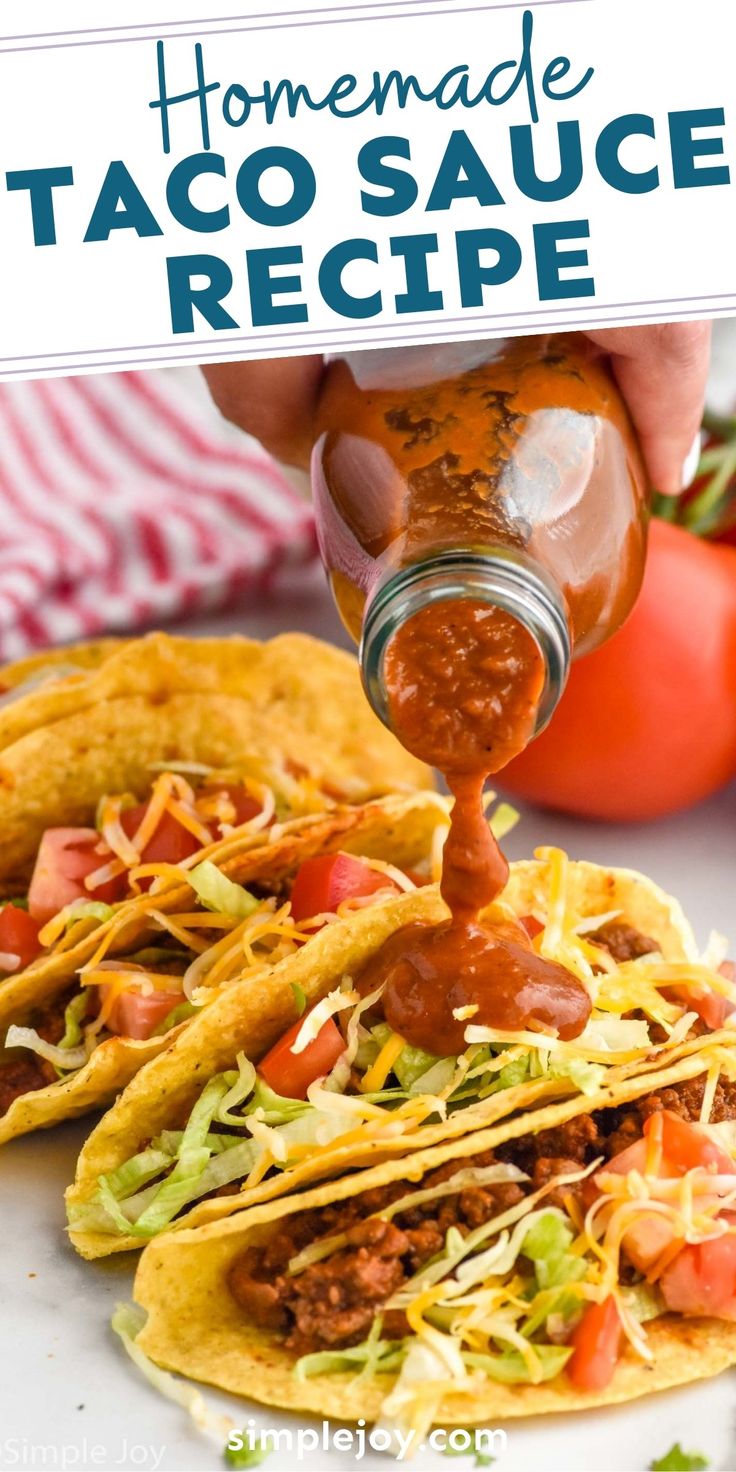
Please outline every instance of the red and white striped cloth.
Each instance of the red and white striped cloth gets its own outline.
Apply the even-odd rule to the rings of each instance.
[[[247,592],[259,592],[285,563],[304,563],[315,557],[316,545],[311,509],[254,442],[234,435],[185,372],[155,371],[13,383],[0,387],[0,660],[13,659],[34,648],[226,608]]]

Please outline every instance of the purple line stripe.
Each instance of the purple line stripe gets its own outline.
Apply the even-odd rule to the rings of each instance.
[[[158,366],[177,366],[184,362],[200,363],[204,361],[230,361],[229,355],[222,359],[218,353],[203,354],[170,354],[155,358],[149,358],[136,363],[128,359],[113,359],[92,365],[81,365],[83,372],[97,372],[103,369],[129,370],[135,367],[142,369]],[[672,321],[671,314],[646,312],[633,315],[625,314],[597,319],[592,325],[598,327],[614,324],[633,325],[639,322]],[[395,342],[399,345],[408,345],[428,338],[433,342],[462,340],[472,334],[408,334],[404,332],[388,342]],[[544,318],[541,323],[532,325],[516,321],[505,323],[502,329],[503,333],[519,331],[528,335],[534,332],[536,325],[544,326]],[[56,376],[65,376],[71,365],[55,365],[48,362],[46,370]],[[0,369],[0,378],[21,377],[23,368],[10,369]],[[266,357],[274,350],[269,343],[249,355],[254,358]],[[375,347],[375,340],[367,338],[353,340],[352,347]],[[734,313],[726,308],[719,308],[709,312],[711,317],[733,317]],[[674,320],[684,320],[689,317],[696,317],[700,314],[696,309],[686,312],[679,312]],[[580,319],[576,317],[564,325],[575,327]],[[34,371],[33,377],[43,377],[44,373]]]
[[[611,303],[576,304],[575,315],[597,313],[601,311],[660,306],[681,306],[693,302],[701,304],[713,301],[736,301],[736,293],[690,295],[682,297]],[[168,341],[163,343],[134,344],[124,348],[109,346],[92,349],[71,350],[67,353],[0,356],[0,363],[47,361],[57,357],[70,357],[76,359],[114,351],[145,352],[174,348],[175,344]],[[325,327],[268,334],[268,343],[273,344],[327,336],[331,339],[351,334],[354,328]],[[505,320],[509,313],[467,313],[458,317],[441,316],[423,319],[420,325],[441,327],[456,324],[471,324]],[[517,319],[541,316],[546,320],[569,313],[573,309],[569,306],[546,308],[541,307],[527,311],[514,313]],[[216,338],[217,344],[222,345],[264,341],[264,334],[232,334]],[[212,337],[205,339],[190,339],[181,346],[210,348],[214,345]],[[377,323],[372,331],[376,334],[394,332],[401,324]]]
[[[164,26],[158,34],[168,39],[198,39],[204,36],[240,34],[371,22],[376,18],[369,15],[352,16],[329,16],[320,20],[303,21],[291,19],[276,25],[271,22],[266,24],[229,26],[221,28],[199,28],[194,31],[173,31],[169,36]],[[449,9],[406,11],[382,15],[381,19],[385,21],[420,18],[434,18],[438,15],[481,14],[488,11],[528,9],[534,4],[546,7],[556,5],[591,4],[595,0],[504,0],[500,3],[494,3],[461,7],[455,4]],[[50,42],[25,46],[0,46],[0,54],[22,54],[40,51],[147,42],[151,39],[148,35],[119,35],[100,39]],[[408,0],[397,0],[405,4]]]
[[[303,8],[297,11],[259,12],[246,15],[232,14],[216,17],[209,16],[188,18],[177,21],[144,22],[128,25],[80,28],[48,32],[13,34],[1,38],[10,41],[31,41],[52,39],[60,37],[96,34],[102,35],[127,30],[149,30],[160,31],[168,26],[185,25],[223,24],[233,21],[256,20],[280,19],[294,15],[322,15],[330,12],[329,6]],[[400,0],[363,0],[362,4],[334,7],[343,11],[380,9],[397,4]],[[423,0],[402,0],[406,4],[420,4]],[[548,0],[535,0],[535,3],[545,4]]]

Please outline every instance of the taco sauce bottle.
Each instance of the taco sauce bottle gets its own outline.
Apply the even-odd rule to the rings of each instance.
[[[570,335],[380,351],[336,359],[328,368],[319,410],[312,476],[322,555],[341,616],[361,647],[361,666],[368,699],[410,752],[441,770],[455,799],[440,888],[452,916],[445,927],[398,932],[384,949],[366,984],[388,976],[382,1003],[388,1022],[409,1041],[436,1054],[460,1050],[467,1020],[504,1029],[541,1028],[569,1038],[581,1032],[591,1007],[586,991],[568,972],[530,953],[522,937],[504,938],[480,925],[479,916],[504,887],[509,869],[488,828],[482,805],[482,785],[546,725],[564,688],[571,657],[594,648],[617,629],[633,605],[644,573],[647,515],[646,479],[633,428],[606,363],[585,339]]]

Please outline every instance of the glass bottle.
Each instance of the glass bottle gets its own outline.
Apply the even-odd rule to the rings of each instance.
[[[341,618],[359,645],[365,691],[378,715],[387,720],[384,660],[392,636],[409,617],[436,601],[465,598],[503,608],[529,631],[542,654],[546,677],[535,729],[542,730],[562,693],[572,657],[596,647],[620,625],[635,601],[643,574],[648,513],[646,475],[631,422],[606,360],[584,337],[572,334],[381,350],[335,358],[328,367],[318,411],[312,478],[321,551]]]

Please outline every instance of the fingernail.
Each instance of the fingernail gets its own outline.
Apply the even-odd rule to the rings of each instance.
[[[681,476],[681,489],[686,490],[692,483],[695,477],[702,449],[702,434],[698,431],[688,454],[683,464]]]

